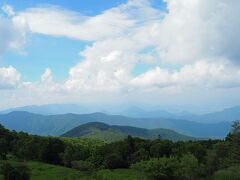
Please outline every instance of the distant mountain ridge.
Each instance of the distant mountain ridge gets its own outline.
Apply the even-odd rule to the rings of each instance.
[[[147,129],[128,126],[124,126],[110,125],[104,123],[96,122],[90,122],[76,127],[62,135],[64,137],[81,137],[96,138],[102,140],[106,142],[111,142],[121,140],[125,138],[129,135],[136,137],[147,139],[156,139],[160,138],[175,141],[195,140],[197,138],[195,138],[188,136],[183,135],[172,130],[159,128],[157,129]]]
[[[240,106],[236,106],[231,108],[227,108],[217,112],[208,113],[199,115],[186,112],[178,113],[171,113],[167,111],[161,110],[155,110],[147,111],[136,106],[134,107],[130,107],[123,110],[112,110],[102,109],[101,112],[107,112],[107,114],[112,114],[125,116],[135,118],[154,118],[177,119],[182,119],[199,122],[206,123],[213,123],[227,121],[225,122],[230,122],[240,119]],[[75,104],[49,104],[45,105],[34,106],[28,106],[9,109],[0,112],[0,114],[4,114],[9,113],[15,111],[24,111],[37,114],[46,115],[69,114],[67,113],[80,114],[87,114],[95,112],[99,112],[99,108],[91,108],[87,106]]]
[[[44,105],[32,105],[20,107],[12,108],[1,111],[0,112],[1,114],[5,114],[16,111],[25,111],[31,113],[39,114],[44,115],[48,115],[65,114],[72,113],[79,114],[90,113],[91,111],[86,107],[81,105],[73,104],[48,104]]]
[[[195,137],[210,138],[208,137],[217,138],[221,138],[225,137],[230,130],[230,123],[226,122],[207,124],[195,122],[179,119],[155,118],[134,118],[117,115],[107,115],[103,113],[79,114],[46,115],[41,115],[32,113],[24,112],[13,112],[6,114],[0,114],[0,123],[4,125],[6,128],[18,131],[22,131],[27,132],[32,134],[43,135],[47,135],[58,136],[80,125],[91,122],[100,122],[112,125],[132,126],[135,127],[152,129],[153,128],[163,128],[170,129],[175,131],[189,136]]]
[[[147,111],[144,110],[140,108],[131,108],[119,113],[120,114],[130,117],[139,118],[139,117],[146,118],[160,118],[181,119],[185,119],[187,120],[201,122],[206,123],[227,122],[231,122],[235,120],[240,120],[240,106],[235,106],[235,107],[223,109],[223,110],[216,112],[208,113],[200,115],[193,114],[189,113],[182,113],[184,114],[178,113],[170,113],[166,111],[161,110]]]

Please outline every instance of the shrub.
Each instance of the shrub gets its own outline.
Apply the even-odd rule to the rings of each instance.
[[[124,168],[127,166],[126,162],[124,162],[124,161],[120,155],[113,153],[115,154],[111,154],[105,157],[104,163],[103,163],[105,168],[107,169],[111,169]]]
[[[94,164],[88,161],[84,161],[81,160],[77,161],[72,161],[71,164],[72,168],[82,171],[94,171],[95,169]]]
[[[175,168],[176,170],[178,166],[178,162],[176,158],[172,157],[166,158],[167,157],[163,157],[158,159],[157,158],[151,159],[147,161],[142,161],[132,165],[132,168],[145,173],[152,179],[174,179],[176,178],[175,173]]]
[[[230,167],[226,169],[220,170],[214,173],[213,178],[211,179],[216,180],[239,180],[240,178],[240,166],[232,166],[234,167]]]
[[[197,159],[194,155],[190,154],[187,154],[180,158],[178,165],[178,168],[176,169],[176,173],[178,177],[182,178],[180,179],[185,179],[189,180],[196,179],[202,175],[203,173],[203,169],[201,165],[199,163]]]
[[[3,174],[5,180],[29,180],[30,178],[30,173],[28,168],[23,164],[18,164],[12,165],[9,163],[4,163],[1,168],[1,174]]]

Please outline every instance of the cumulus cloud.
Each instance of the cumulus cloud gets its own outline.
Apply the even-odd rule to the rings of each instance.
[[[96,16],[86,16],[79,13],[62,9],[60,7],[50,6],[30,8],[18,13],[16,18],[25,20],[33,33],[38,33],[55,36],[62,36],[81,40],[94,41],[118,37],[127,37],[136,42],[155,47],[156,54],[160,60],[169,63],[178,63],[182,64],[192,62],[202,58],[224,57],[237,62],[239,58],[239,52],[238,48],[240,44],[240,40],[238,37],[238,30],[240,26],[239,11],[240,2],[233,0],[228,1],[222,0],[166,0],[167,7],[167,11],[163,12],[152,7],[150,2],[146,0],[132,0],[127,3],[114,8],[109,9]]]
[[[227,63],[211,62],[203,61],[199,61],[192,65],[186,65],[181,68],[182,69],[171,71],[158,67],[139,76],[131,80],[131,84],[139,88],[150,87],[156,86],[157,87],[167,87],[171,86],[192,87],[192,86],[199,87],[204,87],[227,88],[236,87],[240,86],[240,69],[234,66]]]
[[[4,67],[0,68],[0,89],[5,89],[16,88],[20,82],[19,83],[21,75],[17,71],[14,67],[10,66],[8,67]]]
[[[152,32],[152,38],[156,39],[157,51],[162,60],[175,63],[188,63],[203,58],[224,57],[234,61],[239,61],[240,54],[238,48],[240,44],[240,39],[237,34],[240,27],[240,21],[239,17],[240,13],[238,9],[240,6],[240,2],[233,0],[228,1],[222,0],[171,0],[167,0],[167,6],[168,10],[163,20],[153,25],[150,29]]]
[[[69,76],[62,84],[53,82],[51,70],[47,68],[42,76],[40,86],[47,91],[51,89],[54,92],[58,90],[69,92],[89,92],[93,91],[110,92],[121,92],[125,95],[135,91],[137,95],[142,90],[150,91],[155,90],[152,94],[169,93],[169,88],[174,92],[182,88],[195,88],[196,92],[200,88],[225,89],[229,88],[236,89],[240,87],[240,69],[238,64],[240,55],[240,39],[238,36],[238,29],[240,29],[240,13],[239,9],[240,5],[240,1],[234,0],[165,0],[167,9],[163,11],[152,6],[149,0],[131,0],[126,3],[107,10],[95,16],[88,16],[72,11],[67,10],[54,6],[42,6],[33,8],[29,8],[23,11],[14,13],[12,9],[6,6],[4,10],[11,18],[7,20],[8,26],[2,25],[2,27],[19,27],[18,31],[23,40],[26,35],[26,26],[33,33],[37,33],[59,37],[59,36],[84,41],[90,41],[83,51],[79,53],[82,60],[69,70]],[[147,68],[139,75],[135,75],[133,72],[140,62],[151,65],[152,69]],[[16,42],[17,37],[13,40],[5,40],[0,50],[14,45],[8,45],[9,42],[15,42],[15,48],[21,45],[22,40]],[[1,27],[1,17],[0,20],[0,31],[3,31]],[[45,81],[49,84],[44,88]]]
[[[155,9],[148,4],[142,5],[143,1],[136,5],[135,12],[141,12],[147,21],[141,22],[139,16],[134,16],[133,22],[139,22],[128,28],[128,32],[120,36],[116,35],[94,42],[92,46],[86,48],[81,54],[84,60],[70,70],[70,77],[66,84],[70,89],[96,89],[100,87],[107,89],[130,89],[134,86],[140,88],[150,88],[153,86],[160,88],[164,88],[170,86],[208,86],[225,88],[239,86],[239,80],[235,78],[239,73],[237,68],[233,68],[235,65],[225,65],[226,60],[230,64],[239,60],[238,56],[240,55],[238,49],[240,42],[237,31],[240,27],[240,21],[238,17],[239,12],[236,7],[240,7],[240,4],[236,1],[216,1],[184,0],[180,1],[176,0],[168,0],[167,5],[168,11],[165,12]],[[135,66],[145,58],[145,63],[153,63],[148,59],[154,59],[156,64],[165,64],[164,67],[159,66],[137,77],[132,76],[132,72]],[[116,13],[120,13],[116,9],[127,9],[132,7],[138,1],[128,1],[130,2],[117,8],[114,8]],[[165,67],[169,64],[178,64],[182,67],[178,70]],[[132,11],[124,11],[127,17],[132,17]],[[151,47],[151,50],[145,50]],[[105,21],[109,21],[107,17]]]
[[[1,41],[0,46],[0,54],[4,52],[5,50],[10,49],[14,49],[20,52],[22,49],[22,48],[26,41],[27,31],[27,26],[24,19],[23,18],[15,17],[14,14],[15,14],[12,7],[8,5],[6,5],[2,7],[3,12],[4,12],[8,15],[7,17],[3,16],[1,16],[1,11],[0,14],[0,37]]]

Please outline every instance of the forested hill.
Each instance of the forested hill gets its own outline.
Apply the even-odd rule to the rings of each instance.
[[[206,124],[179,119],[152,118],[132,118],[123,116],[115,115],[107,115],[102,113],[82,114],[81,115],[75,114],[53,115],[42,115],[25,112],[13,112],[6,114],[0,114],[0,124],[3,124],[6,128],[18,131],[22,131],[27,132],[32,134],[43,135],[47,135],[58,136],[65,133],[70,130],[80,125],[91,122],[100,122],[112,125],[130,126],[150,129],[157,128],[164,128],[173,130],[179,133],[185,134],[189,136],[195,137],[210,138],[222,138],[226,136],[230,129],[230,123],[226,122],[217,123],[211,124]]]
[[[166,139],[174,141],[179,141],[192,140],[197,139],[192,137],[183,135],[172,130],[159,128],[160,129],[149,129],[139,128],[128,126],[124,126],[108,125],[104,123],[94,122],[90,123],[87,123],[79,126],[73,129],[62,135],[64,137],[83,137],[94,138],[102,140],[106,142],[111,142],[125,139],[128,135],[130,135],[134,137],[137,137],[147,139]]]

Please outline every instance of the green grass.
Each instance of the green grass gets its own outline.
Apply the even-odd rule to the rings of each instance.
[[[122,169],[110,170],[106,169],[104,170],[100,170],[91,174],[86,172],[83,172],[69,168],[64,167],[60,166],[51,165],[43,163],[37,162],[27,162],[25,163],[30,170],[31,174],[31,180],[45,180],[43,179],[52,180],[146,180],[140,173],[134,170],[130,169]],[[13,164],[15,163],[19,163],[20,162],[8,161],[9,162]],[[0,174],[0,180],[3,180],[3,178]],[[3,162],[5,161],[0,161],[0,166]]]
[[[45,179],[54,180],[76,180],[80,179],[87,180],[89,179],[89,175],[87,174],[73,169],[60,166],[51,165],[43,163],[35,162],[27,162],[25,163],[30,170],[31,176],[31,180],[41,180]],[[13,164],[19,162],[11,162]],[[2,175],[1,177],[0,175],[0,179],[3,179]],[[0,164],[1,164],[4,162],[2,161]],[[7,161],[9,162],[11,161]]]
[[[147,178],[145,177],[140,173],[134,170],[128,169],[122,169],[110,170],[106,169],[108,170],[101,170],[97,172],[93,179],[100,180],[147,180]]]
[[[28,163],[28,165],[31,171],[31,180],[41,180],[45,179],[54,180],[68,180],[87,179],[85,180],[89,179],[87,175],[86,174],[76,170],[59,166],[50,165],[41,163],[33,162]]]

